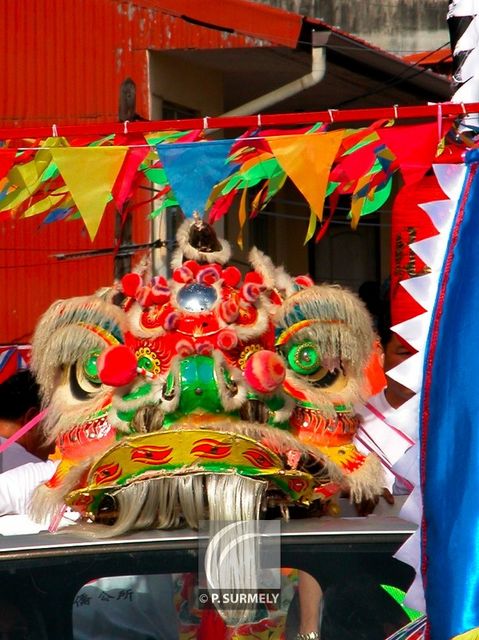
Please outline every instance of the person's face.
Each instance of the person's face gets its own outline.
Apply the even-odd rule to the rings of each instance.
[[[40,425],[36,425],[15,441],[30,453],[43,460],[47,459],[49,454],[52,452],[54,447],[51,445],[45,445],[43,436]],[[8,438],[15,434],[21,427],[32,419],[36,415],[37,410],[33,408],[26,413],[24,417],[18,420],[10,420],[0,419],[0,437]]]
[[[384,352],[384,368],[385,372],[393,368],[410,357],[415,353],[414,349],[400,340],[396,334],[392,332],[392,337],[386,346]],[[397,407],[416,394],[414,391],[390,378],[386,373],[387,383],[387,387],[386,396],[393,406]]]
[[[19,438],[18,443],[20,444],[28,451],[32,454],[43,460],[47,459],[49,454],[53,451],[52,445],[46,445],[44,442],[44,438],[39,425],[37,425],[21,437]]]

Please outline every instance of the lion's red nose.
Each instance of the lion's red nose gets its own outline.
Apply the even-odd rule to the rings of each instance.
[[[137,360],[136,356],[130,348],[125,345],[115,345],[108,348],[99,355],[97,362],[98,373],[102,382],[107,385],[117,387],[124,386],[131,383],[137,375]]]

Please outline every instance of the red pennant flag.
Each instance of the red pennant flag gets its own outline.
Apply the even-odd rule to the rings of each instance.
[[[426,173],[430,169],[436,158],[439,143],[438,128],[437,122],[418,125],[385,127],[377,131],[384,144],[391,150],[398,160],[400,170],[406,185],[412,184],[422,179]],[[446,134],[452,123],[444,123],[442,135]]]
[[[17,151],[14,149],[5,148],[7,149],[0,149],[0,179],[4,178],[7,175],[14,163]]]

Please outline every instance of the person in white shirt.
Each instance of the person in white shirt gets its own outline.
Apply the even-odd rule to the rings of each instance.
[[[33,376],[29,370],[19,370],[0,385],[0,444],[13,435],[24,425],[40,412],[40,403],[39,388]],[[46,447],[43,442],[41,431],[37,426],[21,436],[17,441],[0,454],[0,473],[23,464],[43,461],[47,460],[51,447]]]
[[[42,483],[48,481],[54,474],[58,461],[47,460],[47,461],[30,462],[4,472],[0,474],[0,516],[5,515],[17,514],[21,515],[27,513],[29,503],[34,490],[38,486]]]
[[[40,484],[51,478],[58,463],[48,460],[49,448],[44,446],[40,429],[36,426],[26,433],[17,441],[0,453],[0,515],[15,514],[25,514],[33,491]],[[0,445],[13,435],[39,412],[40,406],[39,388],[30,370],[21,370],[14,374],[0,385]]]

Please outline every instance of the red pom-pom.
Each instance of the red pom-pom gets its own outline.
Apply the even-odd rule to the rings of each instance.
[[[176,345],[176,351],[181,357],[185,358],[195,353],[194,347],[189,341],[185,340],[180,340]]]
[[[264,287],[255,283],[245,283],[241,290],[241,294],[244,299],[248,302],[252,303],[256,301],[259,297]]]
[[[220,349],[228,351],[236,347],[238,343],[238,338],[236,334],[233,330],[229,329],[223,329],[218,335],[217,344]]]
[[[153,287],[151,291],[152,300],[152,304],[159,305],[157,306],[165,305],[170,299],[170,290],[160,290],[156,287]]]
[[[229,298],[221,303],[219,311],[222,318],[224,320],[228,323],[232,323],[236,321],[239,315],[239,306],[236,300]]]
[[[306,288],[310,287],[314,285],[314,281],[312,279],[309,275],[301,275],[296,277],[295,277],[294,281],[298,286],[302,288]]]
[[[166,278],[162,276],[155,276],[152,280],[151,292],[152,292],[153,303],[160,305],[165,304],[170,299],[171,293]]]
[[[150,307],[154,302],[155,297],[150,286],[141,287],[139,291],[137,291],[136,298],[139,304],[144,308]]]
[[[125,295],[130,297],[134,297],[137,291],[142,284],[141,276],[137,273],[128,273],[122,277],[121,282],[122,291]]]
[[[163,326],[166,331],[172,331],[177,327],[180,317],[179,313],[176,311],[171,311],[165,317],[163,322]]]
[[[173,272],[173,278],[175,282],[182,283],[186,283],[190,282],[194,279],[194,275],[191,269],[184,264],[180,267],[176,268]]]
[[[269,394],[278,388],[284,380],[286,371],[284,364],[280,357],[274,352],[267,350],[254,352],[248,359],[244,371],[244,375],[246,380],[251,387],[257,391],[264,394]]]
[[[137,374],[137,358],[133,351],[125,345],[116,345],[108,348],[99,355],[97,362],[98,373],[102,382],[107,385],[117,387],[123,386],[131,383],[135,378]]]
[[[200,342],[196,344],[196,352],[200,355],[202,355],[207,356],[211,354],[214,348],[214,346],[212,342],[208,341],[203,341],[205,342]]]
[[[233,288],[237,286],[241,279],[241,273],[238,268],[233,266],[229,266],[222,271],[222,277],[225,284]]]
[[[245,275],[244,282],[246,283],[250,283],[263,284],[263,277],[258,272],[254,271],[250,271]]]
[[[196,261],[192,260],[188,260],[184,262],[182,266],[185,267],[190,270],[194,277],[198,272],[200,266]]]
[[[151,283],[152,287],[168,287],[168,283],[167,279],[163,276],[154,276],[152,279]]]
[[[197,275],[197,281],[202,284],[210,286],[219,280],[220,275],[215,267],[215,265],[211,265],[204,268],[199,271]]]

